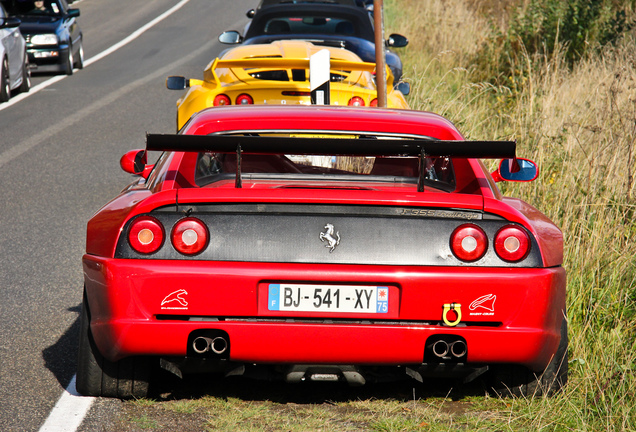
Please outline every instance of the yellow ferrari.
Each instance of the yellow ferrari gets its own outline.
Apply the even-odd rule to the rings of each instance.
[[[194,114],[208,107],[228,105],[267,104],[277,105],[284,104],[311,104],[310,91],[310,57],[322,50],[329,49],[329,99],[331,105],[370,106],[377,106],[377,91],[374,79],[375,63],[362,62],[356,54],[341,48],[315,46],[311,42],[287,40],[274,42],[270,44],[240,46],[232,49],[210,63],[204,70],[203,80],[172,76],[167,78],[166,85],[171,90],[188,90],[177,102],[177,130],[181,129]],[[409,109],[403,93],[394,87],[393,76],[387,66],[387,108]],[[398,87],[408,94],[408,84]]]

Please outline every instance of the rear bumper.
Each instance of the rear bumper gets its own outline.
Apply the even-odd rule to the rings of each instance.
[[[91,329],[99,350],[112,361],[131,355],[185,356],[188,349],[188,338],[192,332],[210,329],[224,331],[229,337],[229,360],[253,363],[395,365],[422,364],[427,340],[432,335],[454,335],[465,339],[467,348],[466,364],[510,363],[523,365],[538,371],[543,369],[557,349],[565,306],[565,272],[562,267],[548,269],[388,266],[270,264],[181,260],[177,261],[107,259],[86,255],[83,259],[86,289],[91,315]],[[267,288],[271,281],[301,283],[380,285],[390,287],[389,313],[380,315],[280,312],[267,310]],[[445,325],[442,320],[443,305],[450,303],[461,304],[462,319],[456,327]]]

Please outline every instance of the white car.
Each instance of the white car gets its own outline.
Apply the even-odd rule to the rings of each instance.
[[[20,23],[19,19],[8,16],[4,8],[0,4],[0,102],[5,102],[9,100],[13,91],[25,92],[30,89],[30,72],[27,54],[26,53],[26,42],[18,27]]]

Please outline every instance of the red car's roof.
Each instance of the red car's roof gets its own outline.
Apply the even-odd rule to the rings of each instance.
[[[233,106],[208,108],[194,115],[182,130],[183,134],[205,135],[217,132],[244,131],[313,131],[317,132],[342,131],[425,136],[442,140],[460,140],[464,138],[450,121],[436,114],[419,111],[337,106],[273,105],[250,105],[248,106]]]

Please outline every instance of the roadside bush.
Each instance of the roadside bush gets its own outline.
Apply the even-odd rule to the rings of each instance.
[[[491,38],[476,57],[479,79],[499,84],[512,85],[514,91],[519,89],[519,77],[527,73],[528,66],[552,61],[555,56],[559,56],[570,67],[580,60],[599,53],[603,48],[617,43],[636,23],[634,12],[635,0],[626,1],[612,0],[530,0],[517,3],[503,28],[500,21],[491,20]]]
[[[570,346],[570,380],[563,393],[551,399],[514,401],[505,428],[514,430],[636,430],[635,392],[636,378],[636,128],[636,41],[630,29],[634,22],[634,2],[537,0],[519,1],[512,5],[502,0],[388,0],[390,23],[414,42],[404,51],[405,76],[413,86],[408,102],[412,108],[437,112],[452,120],[468,139],[516,139],[518,155],[536,160],[541,170],[539,178],[530,184],[498,183],[504,194],[522,198],[549,216],[563,231],[565,240],[564,263],[568,273],[568,311]],[[455,25],[458,16],[471,18],[469,26]]]

